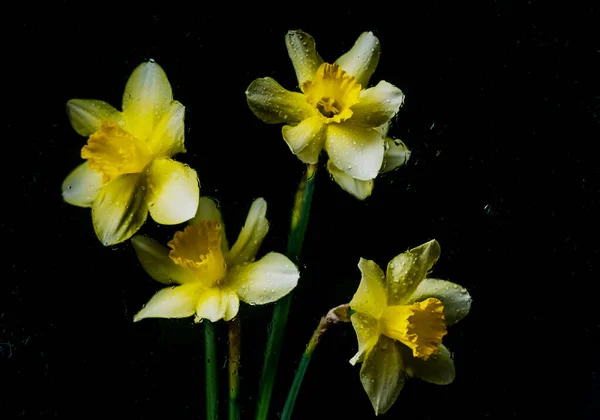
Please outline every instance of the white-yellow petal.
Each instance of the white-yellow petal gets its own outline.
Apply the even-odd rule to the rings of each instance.
[[[267,304],[278,300],[289,293],[296,287],[299,277],[299,272],[294,263],[285,256],[279,253],[271,252],[256,262],[245,264],[230,272],[229,287],[234,288],[240,299],[249,304]]]
[[[385,150],[384,143],[384,139],[377,130],[366,128],[356,124],[346,122],[339,124],[330,124],[328,128],[326,143],[325,147],[330,158],[338,169],[349,175],[360,180],[370,180],[376,177],[382,165]]]
[[[224,256],[228,254],[229,248],[225,232],[225,228],[220,210],[219,210],[215,201],[207,197],[200,197],[197,210],[195,216],[189,222],[189,224],[195,224],[202,221],[215,221],[220,223],[222,227],[221,230],[221,248]]]
[[[179,265],[175,264],[169,256],[169,249],[156,241],[146,236],[140,235],[136,235],[130,239],[138,258],[142,266],[149,275],[155,280],[165,284],[182,283],[188,283],[194,280],[193,272]]]
[[[235,317],[239,310],[239,298],[231,289],[221,289],[217,287],[213,287],[205,290],[205,292],[201,295],[196,308],[196,320],[199,321],[203,319],[206,319],[212,322],[215,322],[221,319],[228,321]]]
[[[103,101],[98,100],[76,99],[72,99],[67,102],[67,113],[71,124],[77,133],[83,136],[89,136],[100,129],[103,122],[108,120],[113,121],[122,125],[124,124],[121,112],[117,110],[111,105]]]
[[[269,229],[269,225],[266,217],[267,205],[266,201],[262,198],[258,198],[252,204],[244,225],[236,241],[227,255],[226,259],[228,267],[234,267],[243,263],[250,262],[254,260],[260,246]]]
[[[144,141],[148,140],[156,127],[162,119],[169,111],[173,97],[171,86],[163,69],[153,61],[149,61],[138,66],[133,72],[126,85],[123,100],[123,115],[128,127],[128,131],[139,139]]]
[[[317,164],[320,153],[325,144],[327,125],[323,123],[322,117],[316,115],[306,119],[295,126],[283,126],[282,131],[283,137],[294,154],[303,162],[309,164]]]
[[[199,181],[195,170],[180,162],[164,158],[155,160],[148,170],[148,203],[151,216],[157,223],[169,225],[178,224],[193,218],[197,211],[199,198]]]
[[[421,282],[412,295],[410,302],[419,302],[429,298],[438,298],[443,304],[444,317],[446,325],[451,325],[459,321],[469,313],[472,301],[471,296],[465,288],[457,284],[448,281],[430,278],[426,278]]]
[[[452,383],[455,377],[455,366],[449,350],[442,344],[438,345],[439,351],[431,356],[426,361],[412,356],[412,351],[407,347],[402,348],[402,353],[405,364],[405,369],[407,374],[412,377],[416,377],[427,382],[439,385],[446,385]]]
[[[393,139],[388,137],[386,140],[386,148],[383,162],[382,167],[379,171],[382,173],[391,171],[405,164],[409,160],[411,153],[407,146],[399,139]]]
[[[353,114],[352,117],[353,121],[357,122],[367,127],[378,127],[390,121],[398,112],[404,101],[405,96],[401,90],[395,86],[385,81],[380,81],[377,85],[371,88],[361,91],[360,96],[360,102],[352,107]]]
[[[81,207],[91,207],[93,202],[98,195],[103,185],[102,178],[102,173],[89,168],[88,161],[85,161],[72,171],[65,179],[62,185],[62,194],[63,198],[67,203]]]
[[[191,283],[183,285],[161,289],[150,300],[134,317],[134,323],[145,318],[181,318],[188,317],[194,314],[198,301],[204,290],[201,283]]]
[[[362,275],[359,286],[350,303],[351,309],[357,312],[366,314],[378,320],[387,306],[387,299],[385,289],[385,276],[382,270],[375,262],[361,258],[358,265]]]
[[[371,195],[374,185],[374,180],[359,180],[348,175],[335,166],[330,158],[327,164],[327,168],[336,183],[345,191],[360,200],[364,200]]]
[[[356,78],[358,83],[362,85],[364,90],[366,88],[371,76],[375,70],[379,61],[380,53],[380,45],[379,41],[372,32],[364,32],[359,37],[351,49],[335,61],[345,71]]]
[[[294,124],[316,114],[315,108],[310,105],[303,94],[286,90],[273,79],[269,77],[255,79],[249,86],[246,91],[247,102],[253,113],[263,121],[272,124],[284,122]]]
[[[285,40],[288,53],[294,67],[299,85],[301,89],[306,81],[312,80],[317,70],[323,61],[316,50],[316,44],[314,38],[305,32],[298,30],[291,30],[286,35]]]
[[[377,320],[368,315],[357,312],[351,316],[351,322],[357,335],[358,347],[358,351],[349,362],[354,365],[363,361],[365,354],[369,352],[375,345],[378,341],[380,333],[379,324]]]
[[[172,101],[168,112],[161,119],[149,138],[148,147],[157,156],[171,157],[179,153],[184,153],[186,150],[184,144],[185,126],[184,128],[185,107],[177,101]]]
[[[372,404],[376,415],[381,415],[388,411],[397,399],[405,383],[404,366],[400,348],[401,344],[390,339],[382,335],[377,343],[370,352],[367,353],[360,370],[360,376],[362,384]]]
[[[146,201],[146,193],[142,187],[146,184],[143,174],[123,174],[104,185],[92,206],[92,220],[97,237],[105,246],[112,245],[125,241],[135,234],[144,223],[148,213]]]

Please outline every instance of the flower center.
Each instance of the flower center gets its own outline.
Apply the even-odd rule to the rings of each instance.
[[[225,277],[227,273],[227,266],[223,255],[221,246],[222,236],[222,226],[219,222],[213,221],[202,221],[192,225],[188,226],[182,231],[177,232],[174,237],[168,244],[171,249],[169,257],[177,264],[191,269],[197,273],[199,280],[207,286],[212,287]]]
[[[351,117],[353,113],[350,108],[359,102],[359,98],[361,90],[361,85],[356,82],[355,78],[351,76],[343,70],[336,64],[332,64],[324,63],[319,67],[313,80],[306,81],[303,86],[303,91],[308,102],[315,107],[324,118],[326,123],[334,122],[339,123]]]
[[[439,344],[441,344],[442,338],[447,333],[443,310],[443,304],[439,299],[433,298],[429,298],[421,302],[417,302],[411,305],[389,306],[384,312],[381,319],[382,333],[391,338],[399,341],[411,348],[415,357],[426,360],[433,354],[437,353]]]
[[[87,145],[82,148],[81,157],[89,161],[89,167],[102,173],[103,175],[103,182],[105,183],[122,174],[142,172],[147,165],[151,160],[151,154],[145,143],[118,126],[117,123],[110,121],[104,121],[100,129],[89,137]]]

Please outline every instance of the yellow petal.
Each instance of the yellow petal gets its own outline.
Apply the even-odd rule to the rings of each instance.
[[[152,150],[155,156],[171,157],[178,153],[184,153],[186,150],[184,146],[184,136],[185,132],[184,125],[185,107],[177,101],[172,101],[168,112],[162,118],[152,133],[148,143],[149,150]]]
[[[372,404],[376,415],[383,414],[389,410],[398,397],[404,385],[405,380],[404,371],[404,365],[400,349],[400,344],[383,336],[382,335],[377,343],[370,352],[368,352],[365,358],[360,371],[360,376],[362,384]]]
[[[411,153],[407,147],[402,141],[398,139],[393,139],[387,136],[386,141],[385,153],[383,162],[382,167],[379,171],[382,173],[391,171],[405,164],[409,160]]]
[[[317,52],[314,38],[305,32],[298,30],[292,30],[287,33],[285,39],[287,50],[295,70],[299,86],[302,87],[305,82],[312,79],[320,65],[324,62]]]
[[[356,312],[351,317],[351,322],[357,335],[358,345],[358,350],[354,357],[349,361],[353,365],[363,361],[365,354],[369,352],[375,345],[378,341],[380,335],[379,324],[376,319],[368,315]]]
[[[376,86],[360,92],[360,101],[352,107],[353,114],[352,119],[356,122],[367,127],[378,127],[390,121],[398,112],[404,101],[404,95],[402,91],[393,85],[385,81],[380,81]]]
[[[189,224],[195,224],[204,221],[210,221],[219,222],[221,226],[221,236],[222,234],[221,245],[223,255],[227,255],[229,248],[225,232],[225,228],[220,210],[219,210],[215,201],[207,197],[200,197],[197,210],[195,216],[189,222]]]
[[[201,284],[195,283],[191,283],[173,287],[165,288],[156,293],[150,300],[134,317],[134,323],[145,318],[181,318],[188,317],[194,314],[198,301],[203,294],[204,289]]]
[[[83,136],[89,136],[98,130],[104,121],[112,121],[120,125],[124,125],[124,123],[121,112],[117,110],[111,105],[103,101],[98,100],[72,99],[67,102],[67,113],[71,124],[77,133]]]
[[[142,174],[125,174],[116,178],[104,186],[92,206],[92,220],[97,237],[105,246],[112,245],[125,241],[135,234],[144,223],[148,213],[146,201],[146,194],[142,187],[146,184]]]
[[[228,321],[235,317],[239,310],[239,300],[236,294],[232,291],[228,289],[221,289],[217,287],[209,288],[201,295],[196,308],[196,321],[206,319],[212,322],[215,322],[221,319]]]
[[[435,279],[425,278],[419,285],[413,294],[410,301],[411,303],[425,300],[429,298],[437,298],[444,304],[444,317],[447,325],[451,325],[459,321],[469,313],[472,300],[470,295],[466,289],[459,285],[448,281]]]
[[[229,283],[229,287],[234,288],[240,299],[249,304],[267,304],[278,300],[289,293],[296,287],[299,277],[299,272],[297,267],[286,256],[272,251],[256,262],[245,264],[232,271],[228,279]]]
[[[169,249],[149,237],[140,235],[135,235],[131,240],[133,247],[142,266],[149,275],[155,280],[165,284],[181,283],[185,283],[195,280],[190,271],[174,263],[169,256]]]
[[[169,112],[170,106],[173,99],[171,86],[164,71],[159,65],[152,61],[140,64],[133,72],[126,85],[123,100],[123,114],[129,130],[135,136],[144,141],[148,139],[165,114]]]
[[[287,91],[273,79],[269,77],[255,79],[249,86],[246,91],[246,96],[248,105],[255,115],[263,121],[270,124],[280,123],[284,122],[289,123],[297,123],[315,114],[316,110],[307,102],[305,97],[300,93]]]
[[[88,162],[86,161],[73,170],[64,180],[62,186],[62,195],[64,200],[70,204],[82,207],[91,207],[93,202],[98,195],[103,185],[102,178],[102,173],[89,168]]]
[[[382,270],[375,262],[361,258],[358,265],[362,275],[361,281],[357,291],[354,295],[350,303],[351,309],[360,313],[367,314],[376,319],[378,319],[386,308],[387,302],[386,293],[384,287],[384,282],[385,278]]]
[[[409,349],[405,348],[402,353],[406,372],[409,376],[419,378],[427,382],[439,385],[446,385],[452,383],[455,377],[455,368],[453,360],[449,351],[443,344],[440,344],[437,352],[431,356],[428,360],[424,360],[412,357]]]
[[[328,159],[327,168],[336,183],[345,191],[360,200],[364,200],[371,195],[374,185],[374,180],[359,180],[346,174],[334,165],[331,159]]]
[[[349,175],[360,180],[370,180],[376,177],[383,162],[384,150],[384,139],[377,130],[364,128],[358,125],[346,122],[339,124],[330,124],[328,130],[326,144],[326,149],[329,156],[337,168]]]
[[[320,153],[324,147],[327,129],[327,125],[324,124],[320,116],[316,115],[303,121],[299,124],[295,126],[283,126],[282,131],[283,137],[294,154],[303,162],[309,164],[317,164]]]
[[[169,225],[182,223],[194,217],[197,210],[199,197],[199,182],[195,170],[180,162],[164,158],[155,160],[148,169],[148,201],[150,214],[157,223]]]
[[[336,63],[342,67],[345,71],[354,76],[365,89],[371,77],[377,66],[380,55],[380,45],[379,41],[372,32],[364,32],[359,37],[351,49],[345,54],[336,60]]]
[[[258,198],[253,202],[244,225],[237,239],[226,258],[228,266],[233,267],[254,260],[260,246],[269,229],[269,225],[266,218],[267,204],[263,198]]]
[[[433,298],[429,298],[421,302],[417,302],[410,305],[406,305],[388,306],[385,310],[381,319],[382,334],[383,334],[402,343],[413,350],[413,356],[426,360],[433,354],[438,351],[438,347],[447,331],[443,313],[443,305],[439,299]]]
[[[388,305],[399,305],[407,303],[411,301],[411,296],[430,271],[440,255],[440,247],[437,241],[433,240],[426,243],[397,256],[389,262],[386,275],[386,280],[388,299]]]

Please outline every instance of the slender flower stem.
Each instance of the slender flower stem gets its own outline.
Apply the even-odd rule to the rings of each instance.
[[[259,388],[258,406],[256,420],[266,420],[267,416],[278,363],[280,358],[284,334],[293,295],[290,293],[275,304],[267,345]],[[296,195],[291,220],[290,234],[288,238],[287,255],[294,263],[298,265],[303,242],[308,222],[316,175],[317,165],[308,165],[307,171],[299,185]]]
[[[330,326],[342,322],[349,322],[349,304],[344,304],[330,310],[326,316],[322,317],[318,326],[314,332],[308,344],[302,357],[292,385],[290,390],[282,413],[281,420],[290,420],[300,388],[312,356],[321,338]]]
[[[213,323],[207,320],[204,320],[205,342],[205,367],[206,389],[206,406],[207,420],[218,420],[218,387],[217,364],[216,356],[215,333]]]
[[[229,420],[240,420],[239,394],[239,385],[240,387],[239,373],[241,353],[241,325],[239,317],[236,317],[228,322],[229,328]]]

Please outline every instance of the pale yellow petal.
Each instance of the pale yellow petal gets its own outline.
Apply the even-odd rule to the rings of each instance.
[[[443,344],[439,344],[439,351],[431,356],[426,360],[412,357],[410,349],[406,347],[402,348],[402,353],[406,372],[409,376],[419,378],[427,382],[439,385],[446,385],[452,383],[455,377],[455,366],[449,350]]]
[[[337,168],[349,175],[360,180],[370,180],[376,177],[382,165],[385,150],[384,143],[384,139],[377,130],[365,128],[359,125],[346,122],[339,124],[329,124],[326,143],[326,149],[329,156]]]
[[[131,238],[131,242],[142,266],[149,275],[155,280],[165,284],[182,283],[188,283],[195,280],[192,272],[179,265],[175,264],[169,256],[169,249],[156,241],[146,236],[136,235]]]
[[[366,89],[371,76],[375,70],[379,61],[380,53],[380,45],[379,41],[372,32],[365,32],[360,35],[358,39],[350,50],[335,61],[343,70],[355,77],[362,86]]]
[[[443,303],[444,309],[444,317],[447,325],[451,325],[459,321],[469,313],[472,300],[470,295],[466,289],[459,285],[448,281],[436,279],[426,278],[421,282],[412,295],[410,302],[419,302],[429,298],[437,298]]]
[[[186,150],[184,144],[185,129],[184,125],[185,107],[177,101],[172,101],[168,112],[161,119],[149,138],[148,146],[155,156],[171,157],[179,153],[184,153]]]
[[[303,121],[295,126],[283,126],[282,131],[283,137],[294,154],[303,162],[309,164],[317,164],[320,153],[324,147],[327,129],[327,125],[324,124],[321,116],[316,115]]]
[[[146,193],[142,187],[146,184],[142,174],[126,174],[117,177],[104,186],[92,206],[92,220],[97,237],[105,246],[112,245],[125,241],[135,234],[144,223],[148,213],[146,201]]]
[[[372,404],[376,415],[381,415],[388,411],[397,399],[405,383],[404,366],[400,348],[401,344],[394,341],[384,336],[380,336],[379,341],[366,356],[363,362],[360,372],[360,376],[362,384]]]
[[[103,185],[102,179],[103,177],[102,173],[89,168],[88,161],[85,161],[72,171],[64,180],[62,186],[62,194],[63,198],[67,203],[81,207],[91,207],[93,202],[98,195]]]
[[[207,289],[201,296],[197,304],[196,311],[196,320],[199,321],[203,319],[206,319],[212,322],[215,322],[221,319],[228,321],[235,317],[239,310],[239,298],[231,289],[221,289],[217,287],[212,287],[214,288]]]
[[[430,271],[440,255],[440,247],[438,241],[432,240],[397,256],[389,262],[387,269],[386,280],[388,299],[388,306],[401,305],[410,302],[414,292]]]
[[[334,165],[330,158],[327,163],[327,168],[336,183],[345,191],[360,200],[364,200],[371,195],[374,185],[374,180],[360,180],[352,177],[346,174]]]
[[[381,316],[387,305],[386,293],[384,288],[385,284],[385,276],[382,270],[375,262],[361,258],[358,265],[362,275],[360,283],[357,291],[350,302],[350,306],[352,310],[360,313],[367,314],[376,319]]]
[[[369,352],[375,345],[378,341],[380,333],[378,320],[368,315],[360,313],[354,313],[351,317],[351,322],[357,335],[358,345],[358,351],[349,362],[354,365],[363,361],[365,354]]]
[[[382,173],[391,171],[405,164],[409,160],[411,153],[407,146],[399,139],[393,139],[387,136],[386,141],[386,148],[383,162],[382,167],[379,171]]]
[[[278,300],[289,293],[296,287],[299,277],[299,272],[297,266],[285,256],[279,253],[271,252],[266,255],[258,261],[242,265],[233,270],[229,276],[229,287],[234,288],[240,299],[249,304],[267,304]]]
[[[151,216],[158,223],[168,225],[178,224],[193,218],[198,208],[199,194],[199,181],[195,170],[180,162],[164,158],[155,160],[148,170],[148,203]]]
[[[378,127],[390,121],[398,112],[404,101],[405,96],[401,90],[395,86],[385,81],[380,81],[376,86],[360,92],[360,101],[352,107],[353,114],[352,119],[356,122],[367,127]]]
[[[227,263],[229,267],[234,267],[243,263],[250,262],[254,260],[260,246],[269,229],[269,225],[266,217],[267,205],[266,201],[262,198],[258,198],[253,202],[243,227],[236,241],[229,252],[226,257]]]
[[[291,30],[286,35],[285,40],[288,53],[294,67],[299,85],[301,89],[304,83],[309,80],[312,80],[317,70],[323,61],[316,50],[316,44],[314,38],[305,32],[298,30]]]
[[[171,86],[163,69],[153,61],[149,61],[141,64],[134,70],[126,85],[123,100],[123,115],[128,127],[128,131],[141,140],[147,140],[150,136],[165,114],[169,112],[170,107],[173,97]]]
[[[183,318],[188,317],[194,314],[199,299],[203,294],[203,289],[202,284],[196,283],[191,283],[183,285],[165,288],[156,293],[150,300],[134,317],[134,323],[145,318]]]
[[[100,129],[103,122],[109,120],[122,125],[124,124],[121,112],[117,110],[111,105],[103,101],[98,100],[76,99],[72,99],[67,102],[67,113],[71,124],[77,133],[83,136],[89,136]]]
[[[221,246],[223,255],[227,255],[229,248],[225,232],[225,226],[222,220],[222,215],[215,202],[215,201],[207,197],[200,197],[197,210],[195,216],[189,222],[189,224],[195,224],[204,221],[215,221],[220,223],[222,227],[221,230]]]
[[[270,124],[281,123],[297,123],[313,115],[317,112],[307,101],[303,94],[286,90],[273,79],[269,77],[255,79],[249,86],[246,91],[247,103],[254,114],[263,121]]]

